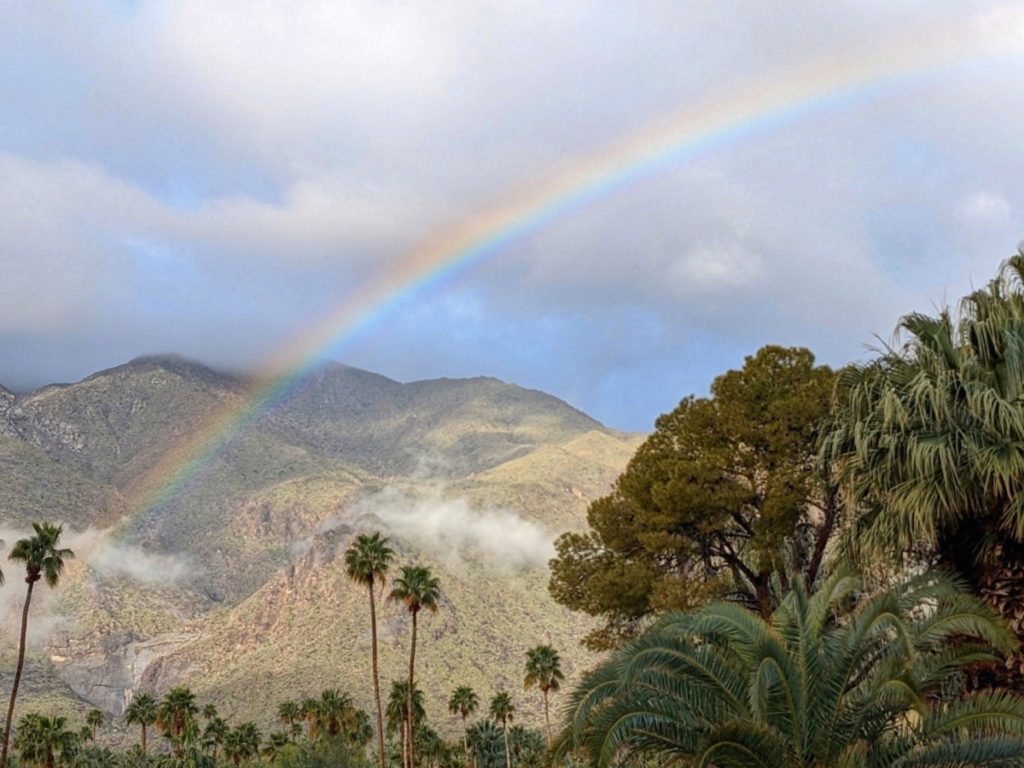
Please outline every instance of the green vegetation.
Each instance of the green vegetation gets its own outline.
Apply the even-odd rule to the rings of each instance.
[[[710,398],[686,397],[674,411],[658,418],[655,431],[639,449],[609,495],[589,505],[589,532],[563,534],[556,543],[557,557],[552,561],[550,589],[557,602],[604,619],[604,626],[590,635],[587,642],[598,649],[612,647],[638,631],[647,617],[669,609],[683,610],[726,594],[766,616],[779,604],[791,573],[803,573],[809,582],[815,581],[838,516],[835,493],[811,471],[833,384],[833,374],[828,368],[814,365],[814,356],[807,350],[766,347],[746,360],[741,371],[730,371],[713,381]]]
[[[714,603],[688,614],[670,613],[586,677],[575,693],[570,713],[569,744],[584,747],[594,765],[610,765],[633,753],[688,765],[727,768],[815,766],[984,766],[1019,764],[1024,753],[1024,699],[1003,693],[965,695],[950,683],[957,671],[1017,646],[1016,638],[995,613],[935,572],[901,582],[889,590],[866,596],[859,581],[840,570],[810,596],[801,578],[768,620],[730,603]]]
[[[316,452],[305,439],[348,441],[342,425],[317,421],[316,405],[299,392],[271,428],[261,423],[229,447],[209,475],[231,478],[191,497],[182,523],[192,536],[209,534],[223,580],[245,558],[289,558],[290,565],[264,580],[252,569],[224,594],[129,587],[116,577],[92,585],[81,577],[67,593],[80,605],[92,599],[119,623],[88,626],[190,627],[171,617],[189,607],[217,632],[166,637],[170,648],[131,646],[147,663],[142,692],[133,677],[123,717],[112,724],[100,709],[68,713],[46,706],[21,715],[13,740],[18,768],[214,768],[250,766],[420,768],[550,768],[674,765],[716,768],[904,768],[1024,766],[1024,677],[1020,651],[1024,622],[1024,265],[1024,253],[1006,263],[995,281],[964,299],[957,313],[903,318],[904,343],[835,375],[805,350],[767,346],[715,380],[708,398],[689,397],[658,421],[606,496],[564,485],[571,467],[587,467],[586,488],[600,487],[624,443],[540,397],[540,415],[522,417],[522,401],[537,398],[489,380],[449,388],[437,383],[405,389],[362,373],[323,372],[318,396],[367,405],[377,387],[434,404],[436,422],[399,428],[389,407],[379,411],[384,431],[429,434],[435,445],[459,445],[471,472],[456,479],[460,494],[490,486],[524,498],[589,498],[589,530],[571,529],[558,539],[548,587],[561,604],[603,621],[538,625],[546,643],[518,647],[491,624],[514,619],[541,579],[526,568],[481,590],[471,571],[501,565],[512,537],[447,564],[396,534],[394,541],[361,526],[397,513],[373,508],[376,469],[403,464],[397,454],[382,463]],[[62,527],[36,522],[34,536],[16,542],[9,557],[26,566],[26,595],[0,768],[6,768],[13,714],[25,663],[28,617],[35,581],[56,585],[73,553],[58,546]],[[491,406],[466,391],[491,394],[514,427],[487,438],[440,418],[443,409],[482,419]],[[574,675],[575,646],[556,651],[559,630],[610,651],[587,675]],[[369,648],[324,630],[337,612],[364,615],[369,595]],[[207,398],[226,382],[166,363],[154,366],[156,378],[186,374]],[[549,698],[575,679],[561,734],[552,733]],[[338,521],[319,505],[347,503],[360,492],[366,505],[360,521]],[[475,677],[466,646],[496,648],[492,677]],[[281,702],[281,665],[299,666],[316,685],[290,686]],[[139,726],[139,743],[127,752],[112,751],[118,729]],[[541,700],[515,701],[508,688],[524,655],[523,687]],[[226,681],[256,658],[243,701]],[[217,515],[241,497],[248,511],[214,532]],[[303,532],[298,560],[282,546],[280,531]],[[380,668],[408,669],[381,698]],[[379,600],[385,593],[404,615],[378,619]],[[450,721],[440,722],[430,706],[443,689]],[[168,522],[131,520],[160,540]],[[470,722],[481,705],[474,689],[491,691],[486,717]],[[359,654],[358,674],[340,674],[346,653]],[[100,461],[94,474],[120,475],[125,467]],[[143,609],[128,610],[133,588],[149,597]],[[398,492],[415,487],[415,480],[396,478],[386,485]],[[545,731],[519,725],[520,716],[541,719]],[[560,435],[561,442],[527,445],[545,433]],[[52,680],[28,670],[29,689]],[[374,696],[365,695],[367,650]],[[437,618],[418,634],[423,609]],[[289,494],[300,486],[310,493],[300,504]],[[127,445],[145,436],[125,426]],[[416,674],[418,652],[434,653]],[[371,435],[365,414],[354,419]]]

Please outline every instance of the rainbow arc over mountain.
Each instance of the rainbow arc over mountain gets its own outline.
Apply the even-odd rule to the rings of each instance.
[[[176,442],[127,493],[132,512],[157,509],[181,492],[211,459],[245,426],[297,388],[328,351],[338,354],[350,342],[420,296],[443,288],[473,267],[507,252],[510,247],[599,199],[611,196],[646,178],[747,137],[828,109],[841,108],[917,77],[929,76],[973,62],[1005,57],[1019,57],[1024,51],[1023,16],[985,29],[943,28],[918,31],[915,35],[850,55],[815,61],[812,67],[772,75],[701,103],[686,106],[657,125],[553,171],[546,177],[439,234],[395,261],[385,272],[276,352],[246,392],[209,416],[200,428]]]

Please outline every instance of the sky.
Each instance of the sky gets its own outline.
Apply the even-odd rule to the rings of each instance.
[[[79,378],[143,354],[176,353],[223,369],[259,371],[416,249],[558,172],[689,111],[829,68],[836,59],[870,62],[886,50],[940,48],[959,36],[980,42],[975,52],[737,131],[574,207],[380,316],[354,337],[340,332],[319,355],[401,380],[488,375],[555,394],[614,428],[649,430],[655,418],[766,343],[808,346],[828,365],[864,358],[908,311],[932,311],[988,280],[1024,236],[1024,8],[1020,3],[929,0],[708,1],[664,0],[347,1],[137,0],[0,1],[0,383],[15,391]],[[1004,44],[986,49],[987,34]]]

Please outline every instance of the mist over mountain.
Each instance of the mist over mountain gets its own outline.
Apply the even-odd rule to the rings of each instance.
[[[443,702],[452,686],[466,682],[487,693],[497,684],[528,700],[521,684],[523,652],[539,641],[561,648],[572,676],[589,660],[577,645],[588,623],[556,606],[545,590],[552,538],[564,530],[582,528],[587,503],[607,491],[637,445],[638,437],[613,431],[551,395],[488,378],[444,379],[406,383],[342,365],[326,364],[233,436],[176,492],[156,506],[140,504],[135,488],[172,446],[221,412],[244,405],[248,381],[177,357],[143,357],[72,384],[48,386],[17,396],[0,387],[0,535],[9,542],[37,519],[64,521],[76,554],[64,587],[40,595],[25,710],[37,696],[64,710],[94,706],[118,715],[135,692],[186,684],[233,715],[270,722],[277,700],[338,686],[367,707],[370,687],[365,671],[369,640],[364,593],[346,578],[340,554],[357,532],[381,529],[392,537],[401,562],[416,560],[432,566],[441,578],[444,603],[436,616],[425,621],[422,676],[431,715],[446,723]],[[391,605],[382,614],[382,664],[385,679],[402,676],[408,629],[403,612]],[[0,605],[9,631],[22,595],[9,567]],[[13,633],[5,631],[0,656],[13,654]]]

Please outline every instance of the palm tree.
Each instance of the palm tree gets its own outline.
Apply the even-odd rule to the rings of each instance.
[[[170,739],[175,748],[175,752],[179,755],[183,735],[188,728],[195,724],[195,716],[199,711],[195,701],[195,696],[187,687],[179,686],[169,690],[158,708],[156,722],[166,737]]]
[[[277,757],[284,748],[291,742],[291,738],[288,733],[281,731],[274,731],[269,736],[266,743],[260,751],[262,757],[272,764],[276,762]]]
[[[384,734],[378,663],[378,644],[374,586],[379,581],[382,588],[394,554],[387,544],[387,539],[377,532],[371,535],[359,534],[345,553],[346,569],[349,577],[358,583],[366,585],[370,603],[372,671],[376,711],[376,721],[378,740],[378,756],[379,768],[385,768]]]
[[[299,705],[302,716],[305,719],[307,727],[307,738],[312,739],[316,737],[320,703],[318,699],[311,697],[306,697]]]
[[[409,701],[408,682],[404,680],[394,680],[392,684],[390,693],[385,711],[385,719],[386,729],[389,734],[399,732],[403,766],[407,763],[408,736],[410,729]],[[416,728],[425,716],[425,712],[423,704],[423,691],[416,687],[413,692],[412,728]]]
[[[489,711],[491,719],[496,723],[500,723],[502,728],[506,759],[506,768],[511,768],[511,752],[509,748],[508,732],[507,723],[514,719],[515,708],[508,692],[498,692],[492,699],[490,703]]]
[[[318,732],[324,732],[331,737],[336,737],[341,733],[343,726],[348,726],[353,723],[355,711],[350,697],[337,689],[328,689],[323,691],[317,709]]]
[[[253,722],[247,722],[232,729],[224,739],[224,753],[236,766],[240,765],[242,760],[246,760],[258,754],[261,739],[259,730]]]
[[[281,703],[278,708],[278,717],[281,722],[288,727],[288,731],[293,741],[296,734],[296,727],[297,723],[302,717],[302,709],[300,704],[293,700],[288,700]]]
[[[403,602],[412,619],[411,644],[408,683],[408,692],[409,700],[407,706],[409,712],[414,711],[412,698],[415,687],[415,676],[414,676],[418,613],[425,608],[433,612],[437,612],[440,595],[440,583],[426,566],[407,565],[402,567],[399,576],[395,581],[389,596],[390,601]],[[413,724],[409,724],[407,759],[408,768],[415,768],[415,742]]]
[[[965,696],[955,683],[957,670],[1017,647],[1016,639],[999,616],[980,600],[960,590],[946,577],[934,571],[902,582],[889,591],[865,595],[858,579],[840,571],[826,580],[816,594],[809,596],[801,578],[768,621],[730,603],[715,603],[689,614],[670,614],[587,676],[572,696],[563,748],[584,747],[595,766],[619,765],[627,755],[640,761],[726,768],[811,766],[832,767],[958,766],[962,768],[1016,764],[1024,750],[1024,700],[1003,692]]]
[[[127,724],[139,724],[141,728],[141,749],[144,755],[147,749],[147,727],[156,721],[158,713],[158,706],[156,701],[151,695],[143,693],[135,697],[125,710],[124,715]]]
[[[90,731],[90,739],[95,742],[98,728],[104,724],[104,716],[102,711],[94,708],[89,711],[86,716],[86,723]]]
[[[19,755],[20,763],[26,765],[33,764],[46,768],[55,768],[58,757],[63,765],[76,749],[78,740],[76,734],[67,728],[66,717],[49,717],[34,713],[30,713],[19,720],[15,745]]]
[[[474,713],[477,709],[479,704],[478,697],[470,686],[459,686],[451,695],[448,702],[448,708],[451,713],[460,715],[463,722],[464,732],[464,747],[468,764],[470,755],[466,722],[469,715]]]
[[[564,679],[558,652],[550,645],[539,645],[527,651],[527,660],[525,670],[524,687],[529,688],[535,685],[540,688],[543,695],[544,711],[547,739],[547,748],[551,748],[552,738],[549,715],[549,702],[548,697],[549,691],[558,691],[561,683]]]
[[[469,747],[472,751],[474,763],[480,768],[498,768],[502,765],[507,763],[507,752],[504,746],[504,731],[499,732],[498,727],[489,719],[480,719],[468,727],[467,734]]]
[[[65,565],[65,561],[74,557],[73,551],[58,546],[64,526],[48,523],[33,523],[34,536],[17,540],[9,555],[9,559],[25,564],[27,589],[22,615],[18,660],[10,697],[5,727],[3,746],[0,755],[0,768],[6,768],[11,728],[16,698],[24,664],[27,627],[30,604],[35,583],[42,579],[52,588],[57,585]]]
[[[202,716],[205,720],[210,721],[219,716],[218,710],[215,704],[209,703],[202,708]]]
[[[1003,264],[995,280],[961,300],[958,311],[943,310],[934,317],[914,313],[901,319],[897,333],[902,345],[884,348],[874,361],[845,369],[838,382],[833,422],[820,451],[824,464],[840,484],[856,521],[849,541],[859,545],[860,554],[883,554],[902,564],[909,553],[926,562],[936,561],[961,575],[967,585],[1010,621],[1018,637],[1024,639],[1024,357],[1024,250]],[[1017,656],[1009,673],[1023,685],[1024,658]]]
[[[202,734],[202,740],[204,748],[211,750],[211,756],[216,760],[219,749],[223,744],[230,730],[228,724],[223,718],[215,714],[209,718]]]

